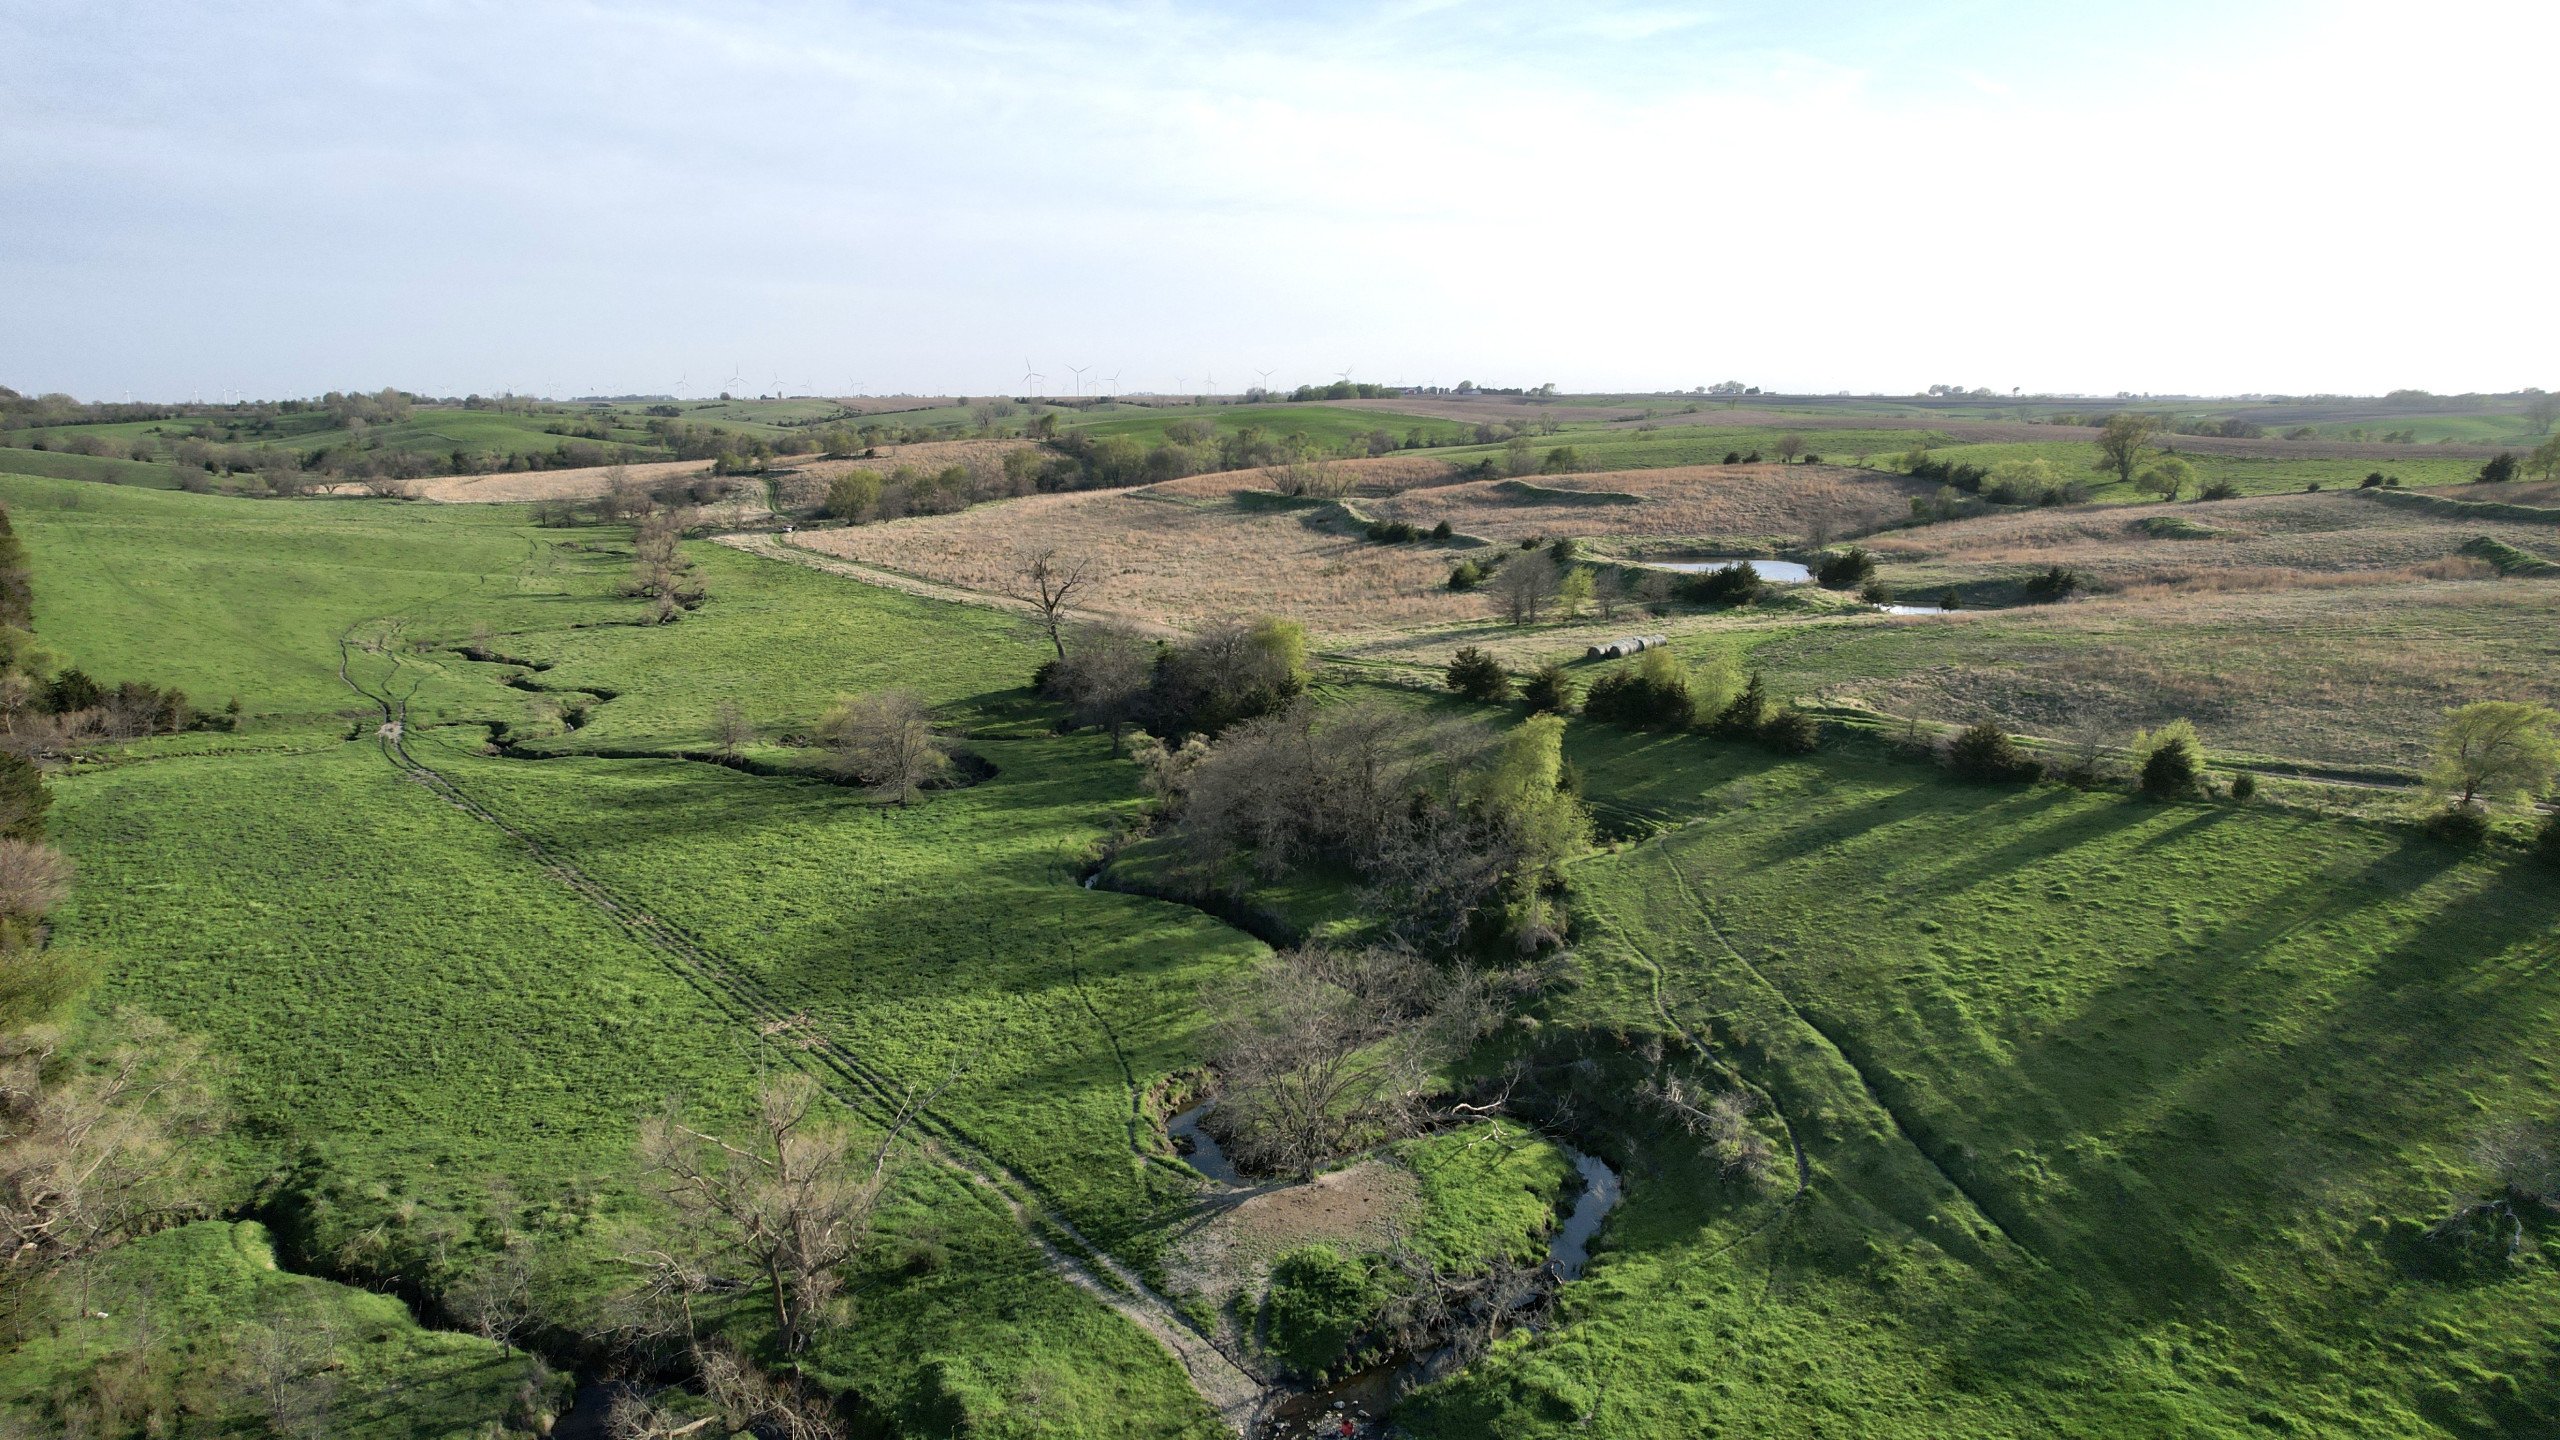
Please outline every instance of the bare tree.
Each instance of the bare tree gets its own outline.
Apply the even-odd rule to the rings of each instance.
[[[1075,723],[1103,728],[1109,732],[1113,755],[1119,755],[1125,729],[1140,718],[1145,706],[1157,656],[1156,646],[1134,632],[1117,626],[1093,626],[1078,630],[1079,644],[1055,665],[1049,691],[1065,702]]]
[[[1069,609],[1075,598],[1089,588],[1095,579],[1091,560],[1063,556],[1055,546],[1018,555],[1015,575],[1007,593],[1032,606],[1059,660],[1067,657],[1063,637]]]
[[[1775,1159],[1775,1148],[1749,1120],[1758,1107],[1757,1097],[1740,1089],[1709,1091],[1674,1073],[1650,1078],[1639,1089],[1640,1096],[1662,1110],[1692,1136],[1704,1140],[1725,1175],[1757,1184],[1766,1178]]]
[[[815,734],[835,754],[839,767],[904,807],[924,784],[944,773],[952,763],[944,741],[933,731],[930,713],[922,698],[910,691],[895,690],[839,699],[818,724]]]
[[[67,897],[72,877],[72,863],[52,847],[21,839],[0,837],[0,919],[31,917],[47,913]]]
[[[722,754],[734,758],[747,745],[754,743],[757,734],[741,706],[733,700],[722,700],[715,707],[713,717],[713,737]]]
[[[1486,588],[1511,624],[1517,626],[1535,624],[1559,595],[1561,580],[1557,564],[1544,553],[1524,553],[1514,557],[1498,569]]]
[[[1778,439],[1774,447],[1783,464],[1792,464],[1796,458],[1805,452],[1806,444],[1802,436],[1794,432],[1787,432]]]
[[[513,1355],[513,1341],[534,1323],[530,1260],[523,1248],[509,1244],[466,1278],[449,1296],[448,1305],[457,1320],[470,1332],[501,1345],[503,1354]]]
[[[1600,618],[1605,621],[1615,620],[1628,603],[1629,589],[1623,571],[1614,565],[1604,565],[1595,569],[1592,585],[1592,598]]]
[[[321,1440],[332,1433],[332,1412],[338,1381],[331,1367],[335,1338],[324,1317],[275,1314],[249,1327],[238,1343],[234,1383],[247,1397],[275,1435],[293,1440]]]
[[[787,1352],[804,1346],[813,1323],[839,1292],[840,1269],[860,1253],[883,1189],[895,1128],[865,1161],[857,1159],[852,1134],[844,1124],[818,1115],[826,1096],[814,1082],[796,1072],[768,1083],[760,1094],[756,1120],[742,1144],[688,1126],[676,1105],[643,1127],[641,1157],[677,1210],[760,1271],[770,1289],[774,1322]]]
[[[118,1016],[123,1039],[94,1064],[57,1079],[50,1076],[60,1037],[40,1026],[0,1041],[0,1240],[11,1253],[10,1268],[23,1278],[78,1267],[85,1310],[87,1262],[113,1245],[203,1212],[201,1161],[181,1141],[210,1132],[218,1115],[202,1041],[180,1034],[155,1018],[131,1012]]]
[[[844,1433],[825,1395],[803,1381],[769,1375],[733,1347],[720,1341],[696,1346],[691,1352],[695,1371],[713,1413],[689,1419],[673,1408],[659,1406],[635,1394],[618,1395],[605,1416],[607,1432],[618,1440],[683,1440],[717,1424],[716,1434],[754,1434],[780,1440],[840,1440]]]
[[[1306,947],[1285,953],[1244,980],[1235,992],[1208,997],[1217,1014],[1209,1051],[1223,1086],[1221,1113],[1233,1130],[1238,1157],[1259,1168],[1309,1176],[1355,1136],[1392,1137],[1410,1133],[1422,1117],[1421,1100],[1434,1064],[1448,1054],[1457,1038],[1437,1013],[1446,985],[1428,962],[1412,952],[1376,947],[1342,952]]]

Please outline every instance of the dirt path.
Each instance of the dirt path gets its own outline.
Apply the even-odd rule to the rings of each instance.
[[[1150,1335],[1180,1364],[1198,1396],[1237,1435],[1248,1433],[1274,1393],[1223,1352],[1139,1276],[1080,1233],[1064,1215],[1042,1202],[1037,1185],[995,1158],[959,1125],[913,1103],[913,1095],[826,1034],[807,1016],[658,916],[628,900],[470,796],[450,778],[417,758],[410,748],[406,718],[409,695],[386,680],[379,692],[365,687],[353,675],[353,628],[340,638],[340,679],[382,710],[376,741],[387,762],[450,805],[516,840],[548,876],[608,916],[632,936],[656,950],[699,994],[773,1045],[849,1108],[880,1122],[911,1111],[924,1153],[962,1174],[1012,1218],[1054,1273],[1105,1303]],[[396,650],[384,648],[395,676],[401,663]],[[1068,1243],[1062,1247],[1043,1231],[1056,1233]]]

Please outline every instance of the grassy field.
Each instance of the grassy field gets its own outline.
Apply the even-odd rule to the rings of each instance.
[[[2556,1281],[2538,1264],[2499,1279],[2440,1265],[2413,1233],[2478,1183],[2461,1148],[2491,1118],[2539,1111],[2551,1064],[2560,891],[2515,860],[2476,861],[2404,831],[2205,806],[2150,806],[2053,788],[1980,790],[1880,756],[1774,763],[1745,746],[1603,735],[1576,749],[1596,794],[1629,782],[1698,818],[1652,842],[1577,866],[1579,985],[1552,1005],[1550,1021],[1604,1032],[1687,1036],[1764,1086],[1810,1161],[1810,1188],[1792,1205],[1787,1167],[1758,1192],[1704,1175],[1673,1138],[1630,1121],[1640,1178],[1589,1282],[1569,1289],[1565,1324],[1516,1345],[1419,1406],[1423,1434],[1879,1433],[1964,1436],[2104,1433],[2397,1435],[2545,1433],[2560,1407],[2542,1324]]]
[[[183,1412],[187,1434],[275,1434],[268,1426],[317,1419],[331,1436],[359,1440],[482,1440],[493,1418],[514,1418],[528,1428],[567,1407],[567,1382],[545,1377],[534,1358],[475,1337],[422,1328],[397,1299],[280,1270],[262,1225],[209,1221],[167,1230],[110,1255],[92,1282],[91,1300],[108,1318],[71,1321],[0,1356],[0,1415],[30,1434],[129,1433],[90,1405],[99,1394],[159,1400],[165,1408],[158,1425]],[[279,1417],[262,1391],[280,1379],[289,1396],[287,1413]]]
[[[56,776],[55,834],[83,871],[58,930],[113,957],[95,1003],[148,1008],[218,1042],[240,1119],[221,1143],[230,1213],[272,1221],[289,1259],[435,1296],[509,1233],[535,1246],[545,1312],[566,1329],[592,1322],[619,1249],[655,1217],[631,1153],[637,1119],[673,1094],[729,1117],[776,1066],[845,1064],[854,1117],[876,1124],[879,1094],[943,1081],[844,1324],[819,1342],[812,1369],[909,1433],[1209,1436],[1217,1427],[1166,1350],[1056,1272],[1013,1205],[1165,1282],[1202,1191],[1156,1129],[1155,1090],[1196,1065],[1202,994],[1263,947],[1190,908],[1072,883],[1138,805],[1137,769],[1092,733],[1063,734],[1023,686],[1046,646],[1017,619],[699,543],[687,547],[711,599],[672,626],[637,625],[621,531],[532,529],[518,507],[337,500],[278,504],[0,475],[0,494],[31,554],[44,641],[94,673],[243,698],[244,730],[119,745]],[[1569,753],[1616,845],[1570,868],[1576,931],[1561,983],[1478,1059],[1528,1058],[1571,1100],[1575,1140],[1620,1164],[1628,1200],[1553,1320],[1416,1400],[1406,1418],[1425,1435],[2261,1433],[2537,1435],[2560,1423],[2548,1266],[2465,1272],[2411,1237],[2471,1185],[2461,1148],[2491,1118],[2538,1115],[2554,1061],[2560,889],[2501,851],[2474,858],[2400,828],[2271,807],[2146,804],[2052,787],[1983,790],[1854,738],[1809,759],[1577,723]],[[1896,583],[1994,585],[2055,562],[2118,590],[2071,604],[1898,620],[1814,591],[1663,622],[1687,653],[1733,652],[1790,694],[2054,732],[2191,716],[2218,754],[2402,768],[2446,704],[2554,692],[2554,582],[2418,574],[2479,537],[2560,559],[2534,517],[2429,498],[2326,495],[1997,517],[1901,532],[1877,544]],[[1343,511],[1188,481],[1158,492],[1065,494],[801,537],[818,550],[990,592],[1033,541],[1106,559],[1097,606],[1177,622],[1277,608],[1332,636],[1346,674],[1420,674],[1478,636],[1518,664],[1633,624],[1509,630],[1440,585],[1456,549],[1359,540]],[[1777,538],[1833,503],[1902,501],[1899,480],[1715,468],[1409,490],[1360,510],[1529,521],[1582,536]],[[1463,1137],[1402,1152],[1399,1223],[1446,1257],[1534,1247],[1563,1177],[1559,1151]],[[802,737],[836,696],[898,686],[923,695],[974,779],[900,810],[828,781]],[[219,1223],[171,1233],[121,1261],[211,1319],[191,1375],[229,1365],[220,1335],[282,1302],[353,1314],[369,1299],[261,1267],[256,1231]],[[522,1375],[379,1312],[343,1394],[430,1393],[415,1434],[467,1433],[512,1403]],[[1780,1158],[1764,1185],[1728,1180],[1633,1095],[1655,1045],[1757,1092]],[[0,1391],[27,1397],[90,1383],[125,1339],[98,1331],[0,1365]],[[739,768],[705,762],[721,701],[755,724]],[[383,698],[408,702],[407,769],[373,737]],[[1296,908],[1318,918],[1350,892],[1310,881]]]

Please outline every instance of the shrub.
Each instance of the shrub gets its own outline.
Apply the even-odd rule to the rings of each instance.
[[[2204,758],[2191,723],[2179,718],[2155,731],[2137,732],[2133,747],[2139,759],[2138,772],[2140,793],[2155,799],[2177,798],[2193,793],[2202,775]]]
[[[1824,553],[1819,557],[1815,571],[1817,582],[1825,588],[1837,590],[1853,589],[1863,586],[1873,579],[1877,569],[1874,557],[1861,547],[1852,546],[1843,550]]]
[[[1881,581],[1870,581],[1860,589],[1860,599],[1865,603],[1877,606],[1886,606],[1894,603],[1895,595],[1892,589]]]
[[[883,488],[881,476],[875,470],[853,469],[830,479],[824,510],[827,516],[850,523],[858,523],[875,518]]]
[[[1820,742],[1820,726],[1812,716],[1791,707],[1777,710],[1764,722],[1759,731],[1762,741],[1781,753],[1806,754],[1816,750]]]
[[[1273,1350],[1300,1372],[1311,1375],[1332,1365],[1366,1326],[1385,1297],[1365,1261],[1345,1256],[1330,1245],[1316,1244],[1285,1254],[1273,1267],[1263,1315]]]
[[[1429,533],[1431,539],[1445,541],[1451,539],[1454,532],[1451,524],[1448,520],[1444,519],[1433,526]]]
[[[1809,464],[1820,464],[1822,457],[1818,454],[1809,452],[1802,456],[1802,463]]]
[[[1706,604],[1738,607],[1752,604],[1761,598],[1766,584],[1754,565],[1744,561],[1724,566],[1690,577],[1684,587],[1688,598]]]
[[[1411,523],[1403,521],[1380,521],[1369,524],[1365,532],[1368,539],[1376,543],[1395,544],[1408,543],[1420,538],[1421,532]]]
[[[1755,669],[1750,675],[1744,688],[1714,719],[1714,728],[1720,733],[1732,736],[1745,736],[1757,734],[1768,720],[1770,708],[1761,674]]]
[[[2240,493],[2235,483],[2227,479],[2217,478],[2205,484],[2198,498],[2207,501],[2216,501],[2234,498]]]
[[[1655,649],[1644,652],[1635,666],[1616,670],[1596,680],[1583,700],[1584,715],[1595,720],[1637,728],[1684,728],[1694,721],[1696,705],[1685,665],[1668,650]]]
[[[1548,547],[1549,556],[1560,566],[1570,565],[1578,558],[1580,551],[1580,542],[1573,537],[1561,537],[1552,542]]]
[[[1542,537],[1533,536],[1524,538],[1518,542],[1518,549],[1525,551],[1534,550],[1540,548],[1545,543]]]
[[[1958,591],[1951,586],[1943,590],[1939,598],[1939,609],[1946,611],[1954,611],[1959,609],[1961,603]]]
[[[1584,468],[1582,460],[1577,449],[1571,446],[1559,446],[1550,450],[1543,463],[1543,472],[1551,474],[1568,474]]]
[[[1532,713],[1573,714],[1578,700],[1575,686],[1560,664],[1550,663],[1531,672],[1521,689],[1521,694]]]
[[[1445,683],[1449,689],[1478,702],[1495,702],[1510,699],[1513,689],[1511,679],[1496,660],[1476,647],[1470,646],[1459,649],[1447,668]]]
[[[1742,463],[1758,464],[1763,462],[1763,455],[1756,449],[1745,456]]]
[[[2386,482],[2385,477],[2382,472],[2376,471],[2368,474],[2361,482],[2360,488],[2381,488]]]
[[[2486,813],[2472,807],[2457,804],[2432,812],[2422,825],[2426,832],[2438,839],[2458,845],[2477,845],[2487,836],[2491,824]]]
[[[2254,774],[2245,771],[2235,775],[2231,783],[2230,796],[2236,803],[2246,803],[2253,798],[2257,790],[2257,782]]]
[[[1453,592],[1463,593],[1476,589],[1484,580],[1484,571],[1473,560],[1463,560],[1450,570],[1446,588]]]
[[[1962,778],[1979,782],[2002,782],[2030,778],[2037,769],[2036,763],[2019,749],[2012,738],[1995,724],[1985,721],[1967,728],[1950,742],[1947,751],[1948,768]]]
[[[2032,600],[2049,602],[2063,599],[2080,588],[2082,582],[2074,570],[2056,564],[2026,582],[2025,593]]]
[[[1737,451],[1727,451],[1722,461],[1726,465],[1733,465],[1741,463],[1741,453]]]
[[[2514,480],[2518,470],[2518,462],[2511,452],[2501,452],[2484,463],[2476,478],[2478,483],[2504,483]]]

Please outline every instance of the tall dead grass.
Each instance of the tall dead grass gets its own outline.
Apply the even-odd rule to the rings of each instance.
[[[1459,532],[1507,540],[1539,536],[1664,538],[1792,543],[1818,531],[1837,536],[1860,533],[1907,516],[1910,498],[1933,488],[1895,474],[1835,466],[1714,465],[1529,478],[1538,487],[1559,491],[1610,492],[1638,496],[1639,504],[1599,505],[1525,497],[1499,480],[1471,482],[1403,493],[1365,507],[1382,520],[1405,520],[1424,529],[1445,520]]]
[[[805,548],[972,591],[999,595],[1015,583],[1021,553],[1051,547],[1095,562],[1101,572],[1082,607],[1093,613],[1186,628],[1227,616],[1266,612],[1291,616],[1324,635],[1466,618],[1484,613],[1486,600],[1445,590],[1450,555],[1437,547],[1378,545],[1344,534],[1308,511],[1257,511],[1133,492],[1097,491],[1027,497],[952,514],[808,533],[798,538]]]

